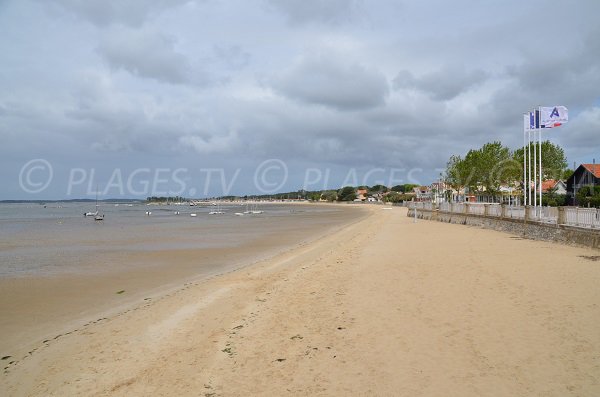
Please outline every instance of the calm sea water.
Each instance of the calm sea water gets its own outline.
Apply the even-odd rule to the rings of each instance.
[[[238,216],[234,213],[246,211],[246,205],[224,204],[220,207],[226,214],[209,216],[208,212],[216,210],[214,206],[156,206],[100,203],[100,212],[105,214],[105,221],[94,221],[92,217],[84,217],[83,212],[94,211],[94,203],[52,203],[45,206],[37,204],[0,204],[0,278],[33,275],[49,275],[67,272],[90,271],[86,265],[92,263],[98,268],[109,264],[114,265],[115,259],[129,252],[171,249],[236,247],[274,234],[318,227],[326,227],[346,210],[335,207],[304,205],[260,204],[257,208],[266,212],[262,214]],[[145,211],[152,211],[152,216],[146,216]],[[190,213],[196,213],[197,217],[191,217]]]

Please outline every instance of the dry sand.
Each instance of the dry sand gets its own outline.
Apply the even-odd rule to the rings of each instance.
[[[205,396],[288,395],[501,396],[600,396],[600,262],[590,260],[598,251],[520,239],[512,235],[458,225],[421,221],[414,225],[403,209],[383,210],[375,206],[370,216],[333,234],[238,271],[200,282],[191,282],[180,289],[125,312],[92,323],[43,344],[25,358],[7,358],[3,363],[16,360],[5,372],[0,387],[1,395],[186,395]]]

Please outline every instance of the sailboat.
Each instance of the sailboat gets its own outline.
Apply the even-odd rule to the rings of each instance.
[[[97,221],[103,221],[104,219],[104,214],[100,214],[98,210],[98,190],[97,188],[96,195],[96,203],[95,208],[96,210],[94,216],[94,220]]]
[[[217,206],[217,207],[216,211],[211,211],[210,210],[209,215],[213,215],[224,214],[224,210],[223,212],[221,208],[220,202],[215,203],[212,204]]]
[[[255,203],[253,206],[253,210],[249,213],[254,214],[261,214],[265,212],[263,211],[258,209],[258,203]]]

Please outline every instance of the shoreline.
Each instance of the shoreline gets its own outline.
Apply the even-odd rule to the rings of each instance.
[[[586,257],[596,251],[518,238],[496,231],[435,222],[412,223],[403,207],[384,212],[374,206],[365,217],[334,232],[244,268],[203,281],[191,283],[136,308],[86,326],[50,342],[30,356],[8,367],[1,387],[6,395],[234,395],[449,395],[472,396],[501,394],[519,396],[538,394],[554,396],[596,395],[600,390],[597,358],[600,353],[600,292],[595,288],[600,280],[600,267]]]
[[[344,215],[344,219],[335,221],[332,225],[312,232],[303,231],[283,236],[271,236],[276,241],[270,245],[250,242],[235,248],[189,248],[161,249],[156,251],[128,253],[120,256],[109,256],[113,261],[138,265],[123,268],[116,265],[95,272],[79,274],[75,273],[6,277],[0,280],[0,299],[3,314],[1,356],[25,357],[45,340],[51,340],[58,335],[70,334],[73,330],[102,319],[114,316],[179,289],[192,282],[200,282],[243,269],[314,241],[343,225],[355,223],[365,216],[367,211],[360,212]],[[213,262],[212,265],[197,267],[198,262]],[[168,263],[176,263],[175,268]]]

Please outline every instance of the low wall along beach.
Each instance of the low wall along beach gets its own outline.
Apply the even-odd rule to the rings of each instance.
[[[507,232],[529,238],[540,240],[551,241],[594,248],[600,248],[600,211],[593,209],[569,207],[545,207],[536,209],[530,206],[512,207],[507,205],[475,203],[442,203],[439,208],[434,208],[433,203],[423,202],[408,203],[409,210],[406,215],[413,217],[416,206],[417,218],[443,222],[476,226]]]

